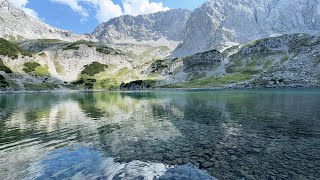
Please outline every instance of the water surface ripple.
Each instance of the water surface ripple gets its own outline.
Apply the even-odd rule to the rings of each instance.
[[[296,90],[245,90],[215,91],[206,90],[186,91],[119,92],[73,93],[14,94],[0,95],[0,179],[189,179],[316,179],[320,177],[320,89],[298,89]]]

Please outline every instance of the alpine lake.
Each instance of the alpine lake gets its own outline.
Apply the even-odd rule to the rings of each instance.
[[[320,89],[267,89],[265,90],[165,90],[126,92],[25,93],[0,95],[0,179],[151,179],[269,179],[301,179],[320,179]]]

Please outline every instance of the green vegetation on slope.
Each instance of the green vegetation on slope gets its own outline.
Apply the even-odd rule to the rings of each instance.
[[[23,71],[27,73],[32,73],[37,76],[50,76],[50,74],[48,70],[48,67],[47,66],[43,67],[40,64],[36,62],[28,62],[24,63],[25,68],[23,68]]]
[[[94,76],[94,75],[104,71],[107,67],[108,69],[108,65],[104,64],[102,64],[98,62],[94,61],[96,62],[92,62],[91,64],[85,66],[85,68],[82,72],[81,74],[86,74],[90,76]]]
[[[38,63],[36,62],[28,62],[24,63],[25,68],[22,69],[27,73],[29,73],[35,71],[35,68],[39,67],[37,66],[42,66]]]
[[[212,77],[208,77],[201,79],[192,80],[188,82],[173,84],[162,86],[164,88],[201,88],[218,87],[222,87],[229,84],[243,82],[252,78],[252,76],[248,74],[236,73],[237,74],[233,74],[222,76]]]
[[[2,71],[6,73],[12,73],[12,70],[4,64],[2,59],[0,59],[0,71]]]
[[[289,59],[289,57],[288,56],[284,56],[281,60],[280,63],[282,64],[288,61]]]
[[[0,88],[4,88],[10,85],[9,84],[5,79],[4,76],[3,77],[0,73]]]
[[[45,58],[47,57],[47,54],[44,52],[42,52],[38,54],[40,57]]]
[[[107,54],[118,55],[124,55],[124,53],[122,51],[108,47],[109,46],[98,46],[97,48],[96,46],[96,51],[100,52],[99,53],[105,54],[109,55]]]
[[[32,55],[31,53],[25,50],[24,50],[18,46],[4,39],[0,38],[0,55],[6,56],[10,57],[14,59],[18,58],[19,55],[27,56],[31,57]]]
[[[38,42],[43,43],[60,43],[64,42],[64,41],[57,39],[37,39]]]
[[[45,83],[24,83],[24,86],[25,90],[30,91],[38,91],[53,90],[59,87],[58,86],[57,84],[44,82]]]
[[[123,55],[125,54],[121,51],[117,49],[114,49],[110,47],[103,44],[96,43],[91,41],[79,40],[81,41],[75,41],[77,42],[69,43],[65,48],[64,46],[63,50],[79,50],[79,45],[85,45],[89,47],[95,47],[97,52],[105,54],[119,55]]]
[[[84,69],[81,73],[80,78],[79,80],[72,83],[72,84],[77,85],[84,85],[85,88],[89,89],[93,89],[94,85],[97,81],[93,76],[100,73],[106,71],[104,70],[108,68],[108,65],[99,63],[95,61],[88,65],[86,65]]]

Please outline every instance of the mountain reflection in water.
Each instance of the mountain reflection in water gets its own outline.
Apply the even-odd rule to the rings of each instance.
[[[71,93],[21,94],[0,95],[0,179],[43,179],[52,178],[56,179],[85,178],[103,179],[107,178],[116,179],[141,179],[145,178],[174,179],[184,178],[189,179],[233,179],[237,178],[254,179],[280,178],[299,179],[304,178],[315,179],[320,176],[320,169],[317,163],[320,159],[320,94],[318,89],[312,90],[298,90],[222,91],[181,91],[127,92]]]

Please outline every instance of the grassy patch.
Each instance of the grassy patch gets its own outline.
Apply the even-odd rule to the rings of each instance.
[[[267,60],[263,67],[263,69],[268,69],[273,65],[273,61],[274,60],[271,59]]]
[[[42,52],[38,54],[39,56],[44,58],[48,56],[47,55],[45,52]]]
[[[23,56],[27,56],[31,57],[32,55],[31,53],[25,50],[24,50],[15,44],[12,43],[4,39],[0,38],[0,55],[6,56],[10,57],[14,59],[19,58],[17,57],[21,54]]]
[[[281,65],[282,64],[288,61],[289,59],[289,57],[288,56],[284,56],[280,61]]]
[[[58,86],[57,84],[50,83],[44,82],[46,83],[41,83],[37,84],[33,83],[24,83],[24,86],[25,90],[32,91],[40,91],[49,90],[53,90],[59,87]]]
[[[27,62],[25,63],[24,64],[25,68],[23,68],[23,71],[27,73],[32,73],[37,76],[50,76],[50,74],[48,70],[48,67],[46,66],[44,67],[39,64],[40,63],[34,62]]]
[[[108,78],[100,80],[95,83],[94,89],[102,89],[111,90],[115,90],[119,89],[120,83],[116,81],[118,80],[111,78]]]
[[[237,74],[227,75],[219,77],[208,77],[203,79],[193,80],[188,82],[173,84],[164,86],[162,87],[169,88],[197,88],[216,87],[222,87],[226,85],[234,83],[243,82],[252,78],[250,77],[253,77],[248,74],[244,74],[238,73]]]
[[[191,81],[199,79],[205,78],[206,74],[207,73],[203,73],[196,72],[192,73],[189,75],[189,80]]]
[[[126,67],[122,68],[116,72],[114,73],[109,69],[114,69],[109,67],[109,68],[104,71],[94,75],[95,76],[90,76],[87,74],[81,74],[80,79],[72,83],[74,85],[78,87],[79,88],[91,89],[96,90],[118,90],[122,82],[127,81],[132,78],[135,79],[139,77],[134,77],[135,75],[134,71],[132,71]]]
[[[55,60],[54,63],[56,71],[58,74],[63,74],[64,73],[64,69],[62,65],[61,65],[59,61]]]
[[[6,73],[12,73],[12,70],[3,63],[3,60],[0,59],[0,71],[2,71]]]
[[[115,76],[116,77],[119,79],[121,79],[125,78],[125,77],[129,72],[129,68],[125,67],[121,69],[120,69]]]
[[[39,39],[36,41],[43,43],[60,43],[64,41],[57,39],[56,39]]]
[[[72,83],[73,85],[82,87],[86,89],[95,90],[99,90],[103,89],[110,90],[115,90],[119,88],[120,84],[116,79],[112,78],[107,78],[98,80],[94,78],[90,78],[85,76],[79,80]]]
[[[85,66],[85,68],[82,72],[81,74],[85,74],[90,76],[94,76],[95,74],[99,74],[99,73],[104,71],[107,67],[108,69],[108,65],[102,64],[98,62],[93,62],[90,64]]]
[[[261,71],[257,69],[254,67],[249,67],[251,66],[243,68],[240,72],[243,74],[252,75],[259,74],[260,72]]]
[[[262,65],[263,70],[264,69],[267,69],[271,67],[273,64],[274,59],[267,59],[267,55],[263,54],[259,54],[247,57],[243,57],[239,55],[236,54],[236,55],[231,56],[230,63],[226,68],[226,72],[230,74],[237,73],[253,75],[255,74],[259,74],[261,70],[259,70]]]
[[[50,77],[50,73],[48,69],[48,66],[42,67],[43,66],[39,66],[35,68],[34,74],[38,76],[45,76]]]

